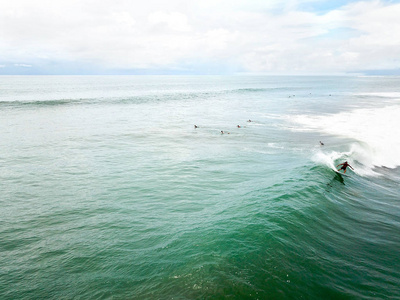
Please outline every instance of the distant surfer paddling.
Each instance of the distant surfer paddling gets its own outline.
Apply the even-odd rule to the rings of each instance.
[[[342,166],[341,168],[336,171],[344,170],[344,175],[346,172],[346,168],[349,167],[353,170],[354,170],[348,163],[346,160],[345,162],[336,166],[336,167],[341,166]]]

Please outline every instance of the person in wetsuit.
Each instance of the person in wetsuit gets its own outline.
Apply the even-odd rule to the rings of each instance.
[[[346,168],[349,167],[353,170],[354,170],[348,163],[346,160],[345,162],[336,166],[337,167],[341,165],[342,167],[336,171],[344,170],[344,173],[346,173]]]

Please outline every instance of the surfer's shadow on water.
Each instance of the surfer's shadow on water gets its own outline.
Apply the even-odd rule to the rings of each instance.
[[[337,172],[329,183],[327,183],[327,186],[331,188],[334,188],[334,184],[340,183],[341,184],[345,185],[344,179],[342,175],[338,173]],[[328,189],[327,191],[329,191]]]

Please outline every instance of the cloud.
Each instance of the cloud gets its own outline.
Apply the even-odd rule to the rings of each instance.
[[[63,64],[95,66],[95,70],[158,70],[180,70],[187,72],[204,71],[200,63],[210,69],[217,70],[276,73],[326,73],[349,72],[356,70],[395,69],[400,67],[398,52],[400,41],[396,36],[400,29],[400,4],[387,1],[358,1],[343,5],[346,1],[338,1],[336,6],[327,1],[305,0],[276,1],[214,0],[195,1],[191,0],[150,0],[146,2],[123,0],[105,0],[98,2],[91,0],[40,0],[36,1],[20,0],[1,0],[0,27],[2,31],[0,38],[0,63],[19,64],[23,61],[36,67]]]
[[[191,30],[188,24],[188,20],[187,16],[181,13],[177,12],[172,12],[168,13],[160,11],[159,11],[152,13],[148,16],[148,20],[150,24],[150,25],[157,26],[159,25],[164,27],[165,26],[169,29],[175,31],[187,32]]]
[[[31,68],[32,66],[33,65],[25,64],[14,64],[15,68],[16,67]]]

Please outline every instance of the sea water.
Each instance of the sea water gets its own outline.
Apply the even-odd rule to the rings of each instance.
[[[400,299],[400,77],[395,77],[138,76],[0,76],[0,299],[387,299]],[[347,168],[346,176],[335,174],[335,166],[347,160],[354,169]]]

